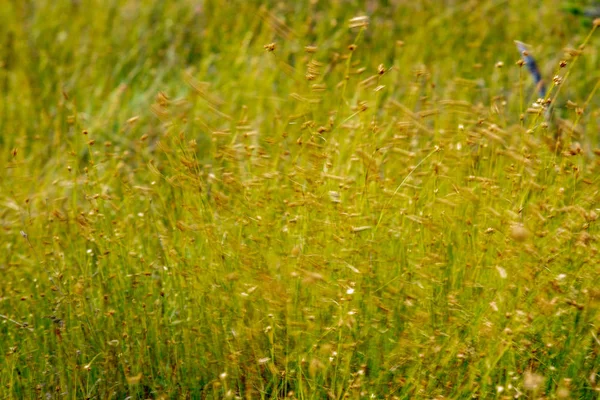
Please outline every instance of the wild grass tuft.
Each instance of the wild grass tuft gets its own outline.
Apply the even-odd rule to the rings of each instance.
[[[510,1],[333,2],[93,1],[10,1],[0,8],[0,127],[0,196],[1,252],[0,261],[0,398],[335,398],[596,398],[600,389],[599,168],[598,23],[584,23],[558,0],[531,5]],[[540,97],[524,56],[534,57],[548,90]],[[529,44],[518,52],[514,40]]]

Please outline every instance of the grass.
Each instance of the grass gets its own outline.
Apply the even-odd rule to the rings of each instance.
[[[119,0],[101,1],[11,1],[0,7],[0,127],[0,221],[1,225],[0,290],[0,398],[335,398],[596,398],[600,389],[599,148],[599,36],[595,24],[564,12],[561,1],[550,0],[533,7],[519,1],[403,2],[223,2]],[[546,122],[527,69],[521,66],[513,40],[527,42],[545,76],[556,119]]]

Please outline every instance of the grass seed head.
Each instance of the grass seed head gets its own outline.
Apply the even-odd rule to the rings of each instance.
[[[523,384],[525,389],[533,392],[537,392],[541,388],[544,383],[545,379],[542,375],[535,373],[531,371],[526,371],[523,378]]]
[[[525,228],[523,224],[519,223],[515,223],[511,225],[510,235],[513,239],[514,240],[518,242],[523,242],[527,240],[530,236],[530,232]]]
[[[489,395],[564,398],[596,388],[597,370],[584,362],[569,370],[569,360],[584,360],[598,340],[587,335],[581,346],[560,346],[574,334],[560,322],[585,307],[585,320],[597,320],[600,291],[594,287],[594,266],[599,263],[595,178],[600,170],[600,147],[593,58],[598,36],[585,39],[590,57],[574,64],[583,48],[576,43],[566,56],[560,53],[565,39],[587,37],[549,4],[532,5],[561,25],[561,35],[542,35],[540,47],[555,55],[537,58],[541,67],[555,67],[551,96],[541,93],[540,79],[530,80],[532,50],[506,55],[507,36],[529,36],[539,13],[526,12],[506,31],[492,18],[469,19],[470,8],[448,6],[454,27],[441,37],[422,27],[434,18],[443,28],[446,16],[422,7],[403,20],[383,2],[367,2],[367,12],[377,14],[377,29],[368,32],[369,18],[356,16],[354,5],[333,8],[314,0],[305,9],[284,1],[258,7],[252,2],[224,4],[193,34],[201,6],[183,9],[188,2],[164,2],[159,19],[145,17],[156,10],[135,6],[136,0],[114,0],[125,8],[70,11],[69,0],[35,3],[45,18],[25,15],[32,31],[20,29],[20,14],[8,9],[7,29],[19,39],[0,50],[4,74],[0,121],[8,133],[0,144],[5,155],[0,203],[5,237],[25,230],[22,238],[1,244],[11,256],[0,263],[3,279],[0,347],[11,349],[13,362],[0,364],[0,376],[11,376],[14,362],[26,357],[27,365],[41,370],[56,355],[55,381],[62,385],[105,377],[97,385],[69,387],[69,396],[116,397],[170,394],[193,398],[196,375],[208,383],[202,391],[214,397],[253,398],[267,390],[271,397],[334,398],[385,398],[434,398],[444,391],[457,398]],[[21,51],[35,32],[51,32],[62,10],[67,12],[63,29],[89,25],[92,32],[104,32],[104,20],[116,21],[107,34],[65,39],[58,52],[47,35],[33,35],[44,68],[29,68]],[[0,386],[0,397],[17,397],[29,386],[52,392],[57,384],[38,382],[39,374],[25,374],[11,387]],[[474,375],[487,363],[508,374],[488,373],[485,394]],[[139,357],[139,342],[157,365],[173,364],[158,380],[151,363]],[[439,385],[417,371],[434,371],[453,387]],[[476,46],[488,23],[492,35],[484,52]],[[395,23],[411,36],[406,45],[395,36]],[[40,315],[59,315],[65,323],[40,323]],[[23,330],[25,317],[35,324],[35,341]],[[499,358],[491,338],[498,336],[506,356]],[[69,369],[69,345],[82,349]],[[58,104],[54,88],[68,87]],[[567,265],[586,265],[575,273],[567,273]],[[550,118],[550,99],[561,105]],[[120,18],[133,12],[141,14],[125,23]],[[511,14],[525,6],[510,1]],[[507,68],[517,57],[524,68]],[[102,363],[88,360],[93,353],[102,356]],[[439,51],[450,41],[455,51]],[[185,347],[170,364],[171,353]],[[409,2],[391,2],[399,10]]]
[[[353,18],[349,21],[349,25],[351,29],[354,28],[367,28],[369,24],[369,17],[367,16],[360,16]]]

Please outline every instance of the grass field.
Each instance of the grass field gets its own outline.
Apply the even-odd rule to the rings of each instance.
[[[49,399],[241,398],[246,399],[464,399],[468,398],[595,399],[600,393],[600,35],[600,21],[573,14],[573,8],[592,3],[548,0],[534,6],[520,0],[318,1],[301,2],[122,0],[3,0],[0,13],[0,398]],[[526,42],[547,83],[547,97],[539,101],[535,85],[513,41]]]

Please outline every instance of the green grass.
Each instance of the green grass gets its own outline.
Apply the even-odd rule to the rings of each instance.
[[[471,398],[596,398],[600,389],[600,200],[599,125],[600,39],[594,24],[564,12],[562,1],[548,0],[535,7],[514,0],[397,2],[391,1],[231,2],[116,0],[5,1],[0,10],[0,249],[0,398],[242,398],[246,399]],[[527,42],[546,79],[557,119],[549,124],[536,111],[534,86],[513,41]],[[363,14],[370,17],[366,26],[350,21]]]

